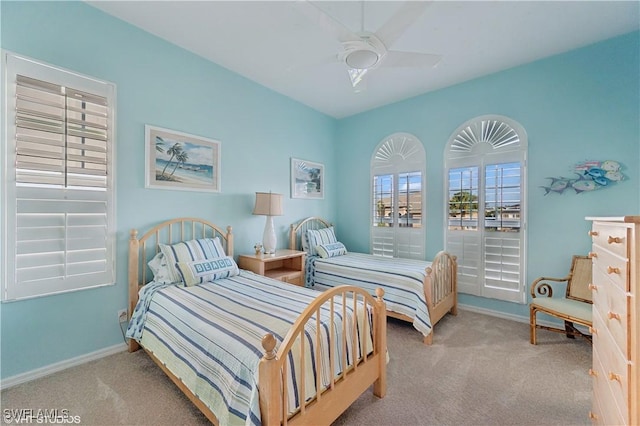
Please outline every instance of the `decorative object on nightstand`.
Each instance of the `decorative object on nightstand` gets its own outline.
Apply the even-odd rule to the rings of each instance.
[[[263,215],[267,216],[266,221],[262,244],[263,244],[265,254],[275,253],[277,241],[277,239],[273,222],[273,216],[278,216],[283,215],[283,210],[282,205],[283,195],[270,192],[256,192],[256,197],[255,206],[253,211],[253,215]]]
[[[257,255],[261,254],[263,249],[263,245],[259,242],[254,245],[255,254]]]
[[[301,251],[284,249],[275,251],[275,253],[271,254],[240,255],[238,259],[240,268],[251,271],[258,274],[303,287],[305,282],[304,276],[305,260],[305,252]]]

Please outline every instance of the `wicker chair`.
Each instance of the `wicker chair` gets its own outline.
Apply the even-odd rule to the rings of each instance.
[[[575,324],[579,324],[588,328],[592,326],[592,298],[590,286],[592,278],[592,261],[589,257],[573,255],[569,276],[562,278],[541,277],[534,281],[531,286],[532,301],[530,305],[530,343],[536,345],[536,328],[567,334],[568,339],[580,336],[591,342],[591,336],[582,332],[576,328]],[[536,323],[536,314],[539,312],[550,315],[563,320],[565,325],[564,329],[540,325]],[[566,282],[566,290],[563,297],[553,297],[553,286],[548,282]]]

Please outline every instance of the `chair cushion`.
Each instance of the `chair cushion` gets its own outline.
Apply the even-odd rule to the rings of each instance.
[[[533,299],[531,304],[543,310],[556,312],[579,319],[587,323],[592,323],[592,306],[591,304],[569,299],[564,299],[548,297],[537,297]]]

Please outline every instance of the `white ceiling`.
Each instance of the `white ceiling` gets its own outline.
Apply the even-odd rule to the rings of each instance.
[[[340,118],[522,64],[640,29],[640,1],[436,1],[431,3],[422,14],[389,49],[404,51],[441,54],[443,58],[435,68],[378,68],[369,73],[366,91],[354,94],[344,65],[334,60],[341,48],[340,43],[302,13],[294,1],[88,1],[91,5],[271,89],[336,118]],[[362,1],[319,1],[314,4],[356,33],[361,29]],[[364,6],[364,29],[375,33],[403,4],[397,1],[365,1]]]

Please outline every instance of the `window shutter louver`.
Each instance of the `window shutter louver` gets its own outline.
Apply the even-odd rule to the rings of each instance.
[[[114,282],[113,211],[113,183],[109,178],[110,162],[112,158],[111,123],[109,98],[20,74],[16,74],[13,82],[8,78],[8,84],[15,84],[15,106],[13,110],[16,119],[6,125],[15,124],[15,152],[7,152],[8,157],[15,156],[15,180],[7,179],[14,197],[10,200],[15,210],[8,210],[9,223],[15,225],[15,237],[7,251],[8,280],[3,293],[3,300],[12,300],[111,284]]]

